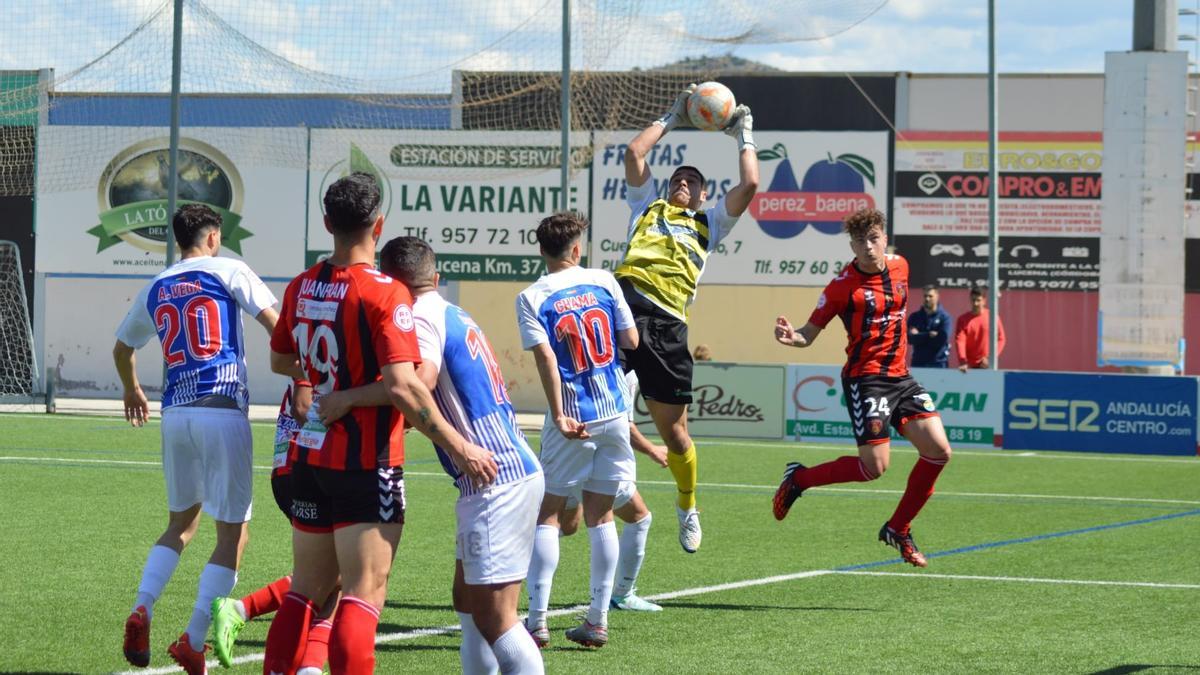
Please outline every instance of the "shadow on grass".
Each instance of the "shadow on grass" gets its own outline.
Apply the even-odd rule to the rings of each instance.
[[[454,611],[452,604],[425,604],[405,602],[389,600],[385,602],[385,608],[393,609],[412,610],[441,611],[450,613]]]
[[[394,642],[379,644],[375,646],[376,652],[402,652],[425,651],[450,651],[455,653],[459,653],[459,647],[457,643],[450,645],[437,645],[415,644],[408,641],[402,642]]]
[[[1087,675],[1129,675],[1133,673],[1141,673],[1142,670],[1148,670],[1160,668],[1168,668],[1172,670],[1200,670],[1200,665],[1186,665],[1162,663],[1124,663],[1113,667],[1095,671]]]
[[[810,611],[853,612],[877,612],[882,611],[875,608],[859,607],[811,606],[759,605],[710,603],[657,602],[665,608],[715,610],[748,611],[764,611],[787,610]]]
[[[377,629],[377,635],[391,634],[396,633],[428,633],[430,637],[438,637],[450,634],[450,632],[441,632],[442,626],[432,626],[427,624],[419,625],[405,625],[393,623],[379,623]],[[444,626],[457,625],[453,622],[447,622]],[[457,630],[451,632],[457,633]]]

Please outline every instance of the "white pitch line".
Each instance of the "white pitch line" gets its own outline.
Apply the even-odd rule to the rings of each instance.
[[[1080,501],[1158,504],[1200,506],[1200,500],[1071,495],[965,492],[939,491],[935,494],[946,496],[1012,499],[1036,499]],[[112,459],[0,456],[0,461],[62,463],[80,463],[142,466],[160,466],[162,462],[142,460],[118,460]],[[812,490],[828,492],[900,495],[904,491],[888,489],[842,488],[823,486]],[[763,490],[776,490],[777,485],[736,484],[732,483],[698,483],[699,487]],[[406,471],[404,476],[444,478],[446,474],[439,472]],[[676,483],[669,481],[637,481],[638,484],[674,487]],[[268,465],[253,465],[254,470],[266,471],[274,468]]]
[[[812,570],[810,571],[752,579],[710,586],[699,587],[664,593],[643,597],[649,600],[661,600],[692,596],[756,586],[778,583],[832,574],[832,570]],[[381,644],[453,633],[461,630],[458,624],[439,627],[376,635],[376,644]],[[119,671],[114,675],[164,675],[181,671],[178,666],[124,671]],[[571,615],[588,608],[587,604],[547,611],[547,617]],[[252,653],[232,658],[232,664],[238,664],[263,661],[264,653]],[[214,659],[207,662],[211,670],[219,666],[219,662]]]
[[[665,600],[693,596],[830,575],[898,577],[1054,584],[1200,590],[1200,585],[1143,582],[1033,578],[923,573],[899,573],[860,571],[812,570],[802,572],[751,579],[709,586],[698,587],[644,596],[648,600]],[[376,644],[395,642],[425,637],[451,634],[460,630],[458,625],[445,626],[377,635]],[[114,675],[164,675],[181,671],[179,667],[160,667],[158,668],[120,671]],[[264,653],[258,652],[235,657],[231,662],[238,664],[263,661]],[[549,611],[549,617],[569,615],[587,608],[587,604]],[[217,668],[218,663],[215,659],[208,662],[211,670]]]
[[[1186,464],[1200,466],[1200,459],[1187,457],[1141,456],[1112,456],[1104,454],[1082,452],[1018,451],[997,448],[990,450],[953,449],[955,455],[978,457],[1032,459],[1055,459],[1074,460]],[[849,443],[813,443],[784,440],[774,441],[726,439],[709,437],[700,439],[700,444],[715,443],[740,447],[751,447],[773,449],[791,449],[824,450],[853,448]],[[916,454],[917,450],[905,442],[891,445],[891,452]],[[537,438],[540,434],[527,432],[526,437]]]
[[[1059,495],[1008,493],[958,492],[938,490],[935,494],[946,496],[1033,499],[1042,499],[1152,503],[1187,505],[1200,505],[1200,500],[1186,500],[1151,498]],[[901,490],[889,489],[843,488],[822,486],[810,489],[818,491],[848,493],[864,493],[898,495],[903,494]],[[746,489],[777,490],[777,485],[734,484],[722,483],[700,483],[701,487],[709,487]],[[671,486],[676,486],[673,481],[637,481],[637,484]]]
[[[966,580],[1075,585],[1177,589],[1200,590],[1200,584],[1184,584],[1149,582],[1094,580],[1035,578],[998,576],[964,575],[928,573],[907,573],[864,571],[851,571],[835,571],[834,574],[857,576],[905,577],[916,578]]]

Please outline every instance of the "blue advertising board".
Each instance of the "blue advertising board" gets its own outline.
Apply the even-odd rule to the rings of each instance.
[[[1005,374],[1005,393],[1003,446],[1007,449],[1055,450],[1150,454],[1190,455],[1197,453],[1197,379],[1190,377],[1156,377],[1152,376],[1010,372]]]

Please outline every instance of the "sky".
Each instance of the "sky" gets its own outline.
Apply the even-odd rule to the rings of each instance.
[[[251,81],[266,91],[445,90],[451,69],[557,69],[561,0],[273,0],[250,3],[240,0],[186,0],[184,80],[195,90],[232,91]],[[656,67],[685,56],[732,54],[792,72],[986,72],[987,62],[987,0],[573,0],[576,27],[604,27],[575,37],[574,62],[609,70]],[[55,68],[58,77],[109,53],[87,72],[58,87],[93,91],[116,90],[163,91],[169,84],[170,0],[0,0],[7,6],[0,28],[0,69]],[[1104,52],[1130,48],[1133,0],[997,0],[997,58],[1001,73],[1103,72]],[[1183,19],[1180,32],[1199,32],[1193,19]],[[1181,7],[1200,6],[1200,0],[1178,0]],[[831,37],[818,38],[823,31],[843,31]]]
[[[781,68],[802,71],[906,71],[918,73],[959,72],[987,72],[987,1],[975,0],[891,0],[876,14],[842,34],[826,40],[744,48],[738,54]],[[1103,72],[1104,52],[1129,50],[1132,40],[1132,0],[996,0],[997,68],[1002,72]],[[1193,4],[1193,0],[1180,0],[1180,7]]]

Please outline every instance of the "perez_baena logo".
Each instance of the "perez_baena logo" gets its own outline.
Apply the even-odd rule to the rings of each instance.
[[[787,239],[798,235],[810,226],[821,234],[841,234],[843,218],[862,208],[875,208],[875,198],[865,190],[866,183],[875,186],[875,168],[873,162],[862,156],[846,153],[833,157],[832,152],[810,165],[798,183],[785,146],[778,142],[771,148],[757,151],[759,160],[781,160],[766,191],[757,193],[749,206],[751,214],[765,234],[777,239]]]
[[[103,172],[98,185],[99,223],[87,231],[98,238],[97,253],[123,241],[148,252],[164,253],[172,214],[167,214],[169,169],[169,138],[162,137],[143,141],[125,148],[113,158]],[[253,234],[240,226],[244,189],[241,177],[231,160],[211,145],[193,139],[181,138],[179,142],[177,178],[177,204],[202,203],[212,207],[222,218],[222,246],[241,255],[241,241]]]

